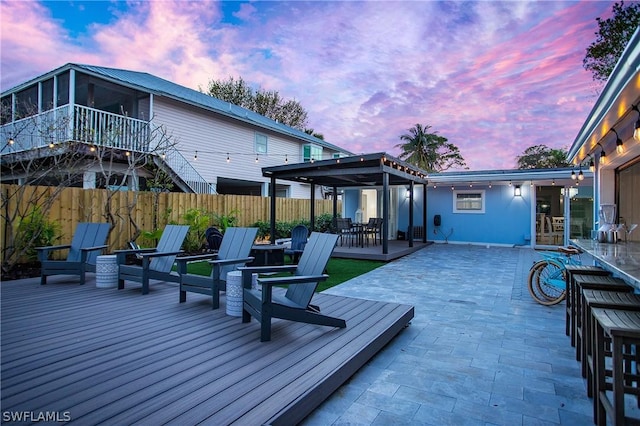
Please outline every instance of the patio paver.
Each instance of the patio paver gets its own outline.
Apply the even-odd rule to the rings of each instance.
[[[538,256],[532,249],[436,244],[330,289],[326,293],[415,305],[415,317],[410,325],[305,420],[305,426],[354,424],[375,425],[389,424],[442,425],[534,425],[539,424],[592,425],[592,409],[574,352],[564,332],[564,304],[548,307],[537,304],[528,294],[526,282],[529,267]]]

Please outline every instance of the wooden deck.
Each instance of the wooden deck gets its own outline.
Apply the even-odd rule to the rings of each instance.
[[[248,425],[271,424],[294,424],[303,419],[407,325],[413,317],[413,306],[318,294],[313,298],[325,313],[347,319],[347,329],[340,329],[274,320],[272,342],[260,343],[258,323],[242,324],[241,319],[225,315],[225,298],[221,297],[221,309],[211,310],[209,297],[190,293],[185,304],[178,304],[178,290],[174,284],[155,282],[148,295],[142,296],[139,288],[128,282],[126,290],[96,289],[93,274],[88,274],[87,284],[80,286],[77,279],[60,276],[51,277],[47,286],[39,286],[39,279],[1,282],[1,300],[2,412],[68,413],[73,423],[82,424],[237,424]]]
[[[414,247],[409,247],[408,241],[392,240],[388,242],[388,254],[382,254],[382,244],[375,245],[371,244],[365,247],[353,246],[350,247],[346,241],[342,246],[338,243],[333,252],[332,257],[369,260],[390,261],[399,258],[419,250],[433,243],[431,242],[424,243],[421,241],[414,241]]]

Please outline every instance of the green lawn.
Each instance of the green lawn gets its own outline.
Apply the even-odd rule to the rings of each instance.
[[[360,260],[331,258],[327,266],[327,273],[329,276],[328,280],[319,284],[317,291],[319,292],[349,280],[350,279],[363,274],[379,267],[386,263],[381,261]],[[209,275],[211,271],[210,263],[206,262],[196,262],[188,264],[188,272],[201,275]]]

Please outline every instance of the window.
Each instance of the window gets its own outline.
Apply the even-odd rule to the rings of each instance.
[[[467,190],[465,191],[453,191],[453,213],[485,213],[485,191],[479,191]]]
[[[306,162],[314,161],[318,160],[322,160],[322,147],[315,145],[309,144],[303,146],[303,161]]]
[[[267,136],[262,134],[256,133],[255,136],[255,150],[256,154],[267,154]]]

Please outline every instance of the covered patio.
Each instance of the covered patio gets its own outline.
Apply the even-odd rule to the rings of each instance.
[[[427,176],[424,170],[384,153],[372,153],[326,160],[262,168],[263,176],[271,178],[270,187],[271,206],[270,204],[271,235],[275,235],[277,218],[276,203],[277,180],[286,180],[310,184],[310,221],[313,229],[315,218],[315,193],[317,184],[331,189],[333,194],[337,194],[339,188],[347,188],[382,187],[382,211],[381,244],[370,249],[360,250],[362,255],[368,252],[381,254],[388,261],[399,256],[390,255],[389,220],[391,206],[389,192],[390,187],[401,185],[408,187],[409,203],[407,239],[394,245],[403,245],[407,248],[414,249],[414,226],[420,226],[425,230],[427,223],[426,210],[427,202]],[[414,189],[415,185],[421,185],[423,194],[422,217],[420,223],[414,224]],[[338,217],[337,198],[333,196],[333,218]],[[426,233],[422,232],[422,246],[427,243]],[[396,249],[396,253],[405,251]]]

